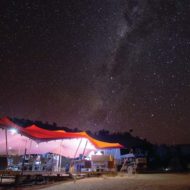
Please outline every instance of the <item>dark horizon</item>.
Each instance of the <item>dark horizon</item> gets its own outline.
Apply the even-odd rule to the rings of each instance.
[[[71,0],[41,1],[35,2],[31,0],[22,3],[14,0],[3,3],[0,7],[0,69],[1,73],[0,78],[0,117],[8,116],[42,121],[51,123],[56,122],[58,126],[65,126],[69,128],[96,131],[103,129],[113,132],[118,131],[123,132],[132,129],[134,135],[154,143],[163,144],[190,144],[190,108],[190,57],[189,53],[190,47],[190,2],[186,0],[182,1],[174,0],[144,0],[140,1],[132,0],[94,0],[90,1],[84,0],[79,1]]]
[[[160,143],[152,142],[147,139],[142,137],[136,136],[132,128],[127,131],[119,131],[113,130],[115,131],[111,131],[108,129],[102,129],[104,128],[97,130],[92,130],[88,129],[84,132],[87,132],[91,137],[91,135],[96,138],[103,141],[114,142],[118,142],[128,149],[132,147],[139,147],[146,146],[143,148],[147,148],[147,146],[151,146],[149,148],[153,147],[154,145],[157,146],[174,146],[186,145],[190,146],[190,143],[174,144],[173,142],[167,143]],[[61,126],[59,125],[55,122],[50,123],[52,122],[38,120],[34,120],[23,118],[19,118],[13,117],[13,118],[6,116],[4,118],[0,118],[1,119],[7,118],[11,120],[14,123],[21,127],[28,127],[34,125],[41,128],[49,130],[63,130],[67,132],[80,132],[84,131],[79,128],[70,128],[67,126]]]

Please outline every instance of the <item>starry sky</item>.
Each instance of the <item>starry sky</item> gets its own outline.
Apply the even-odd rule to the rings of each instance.
[[[84,130],[96,131],[102,129],[108,130],[112,132],[133,130],[133,135],[145,138],[154,143],[165,143],[169,144],[190,143],[190,54],[190,1],[186,0],[79,0],[44,0],[36,1],[30,0],[20,1],[13,0],[0,2],[0,14],[0,117],[6,116],[45,121],[51,123],[55,122],[59,125]]]

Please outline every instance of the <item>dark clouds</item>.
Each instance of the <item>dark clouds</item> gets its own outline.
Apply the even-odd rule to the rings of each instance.
[[[189,74],[190,70],[189,57],[190,41],[189,32],[189,1],[164,1],[148,0],[138,1],[132,0],[108,1],[57,1],[27,1],[23,2],[11,1],[2,4],[0,16],[1,33],[0,56],[1,81],[0,116],[6,115],[53,122],[75,128],[98,130],[103,128],[115,131],[125,131],[134,128],[134,134],[155,142],[164,142],[185,143],[189,142],[190,131],[188,126],[189,120]]]

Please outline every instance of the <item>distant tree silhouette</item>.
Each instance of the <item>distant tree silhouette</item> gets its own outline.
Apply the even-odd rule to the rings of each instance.
[[[133,131],[133,129],[131,129],[130,128],[129,133],[132,133]]]
[[[53,122],[53,127],[57,128],[57,123],[55,122]]]

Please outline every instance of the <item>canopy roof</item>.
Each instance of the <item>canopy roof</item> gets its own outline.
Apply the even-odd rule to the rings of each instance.
[[[37,142],[45,142],[54,140],[73,139],[86,139],[92,143],[97,149],[117,148],[121,148],[123,147],[121,144],[117,143],[111,143],[97,140],[88,135],[86,132],[67,132],[63,130],[51,130],[43,129],[34,124],[30,126],[24,127],[22,127],[18,125],[12,121],[7,117],[3,117],[5,118],[0,119],[0,127],[3,128],[13,128],[17,129],[18,133],[31,139]]]

